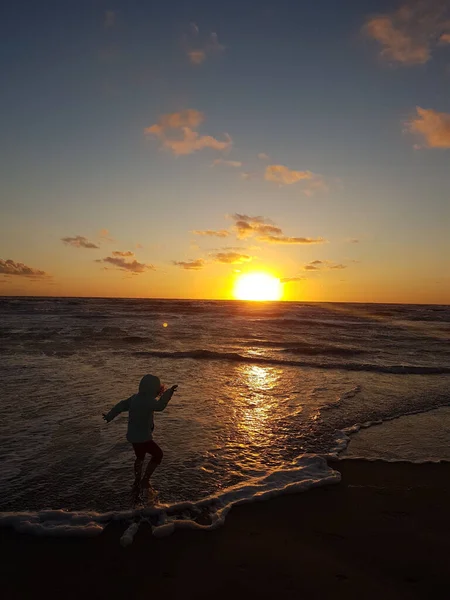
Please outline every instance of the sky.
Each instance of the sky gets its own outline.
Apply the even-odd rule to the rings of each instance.
[[[450,304],[450,4],[444,0],[385,1],[329,0],[170,1],[159,3],[142,0],[16,1],[5,6],[0,20],[2,91],[0,98],[1,144],[0,295],[190,298],[230,298],[236,280],[247,273],[264,272],[281,279],[285,300]]]

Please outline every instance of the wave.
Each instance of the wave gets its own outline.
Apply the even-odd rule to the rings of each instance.
[[[168,535],[181,528],[212,530],[223,524],[226,516],[232,507],[240,504],[269,499],[275,496],[302,491],[328,484],[339,483],[341,478],[340,473],[330,468],[324,456],[304,454],[279,469],[267,472],[196,502],[186,502],[125,511],[114,511],[103,513],[84,511],[47,510],[38,512],[8,512],[0,513],[0,526],[8,526],[19,532],[36,535],[55,536],[94,536],[100,534],[111,521],[126,521],[128,526],[121,539],[122,545],[129,545],[142,522],[151,524],[153,535],[160,537]]]
[[[370,372],[392,374],[415,375],[427,375],[450,374],[450,367],[442,366],[419,366],[397,365],[380,365],[368,363],[323,363],[310,361],[282,360],[276,358],[242,355],[235,352],[220,352],[203,349],[198,350],[184,351],[171,351],[156,350],[136,351],[131,354],[137,357],[142,357],[151,356],[170,359],[222,360],[258,364],[280,365],[298,367],[307,367],[319,369],[332,369],[337,370]]]

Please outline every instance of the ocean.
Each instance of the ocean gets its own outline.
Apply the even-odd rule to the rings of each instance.
[[[0,413],[0,524],[11,524],[21,531],[56,534],[96,534],[112,519],[129,519],[131,538],[141,519],[150,520],[156,534],[165,534],[180,526],[214,527],[222,522],[231,505],[338,481],[340,475],[327,466],[326,456],[360,456],[369,459],[424,461],[448,460],[450,354],[450,306],[408,305],[125,299],[31,298],[0,298],[0,361],[3,401]],[[134,454],[126,438],[126,413],[107,425],[101,414],[136,391],[141,377],[148,372],[158,375],[164,384],[180,386],[165,412],[156,415],[154,437],[165,453],[152,481],[158,498],[152,506],[136,507],[131,502]]]

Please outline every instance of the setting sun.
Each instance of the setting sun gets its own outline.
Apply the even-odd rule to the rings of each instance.
[[[251,273],[240,276],[237,281],[234,290],[234,298],[241,300],[251,300],[255,301],[276,300],[280,300],[282,296],[282,287],[279,279],[270,275],[263,273]]]

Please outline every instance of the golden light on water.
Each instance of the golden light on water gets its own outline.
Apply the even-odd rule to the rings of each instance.
[[[239,276],[236,282],[233,294],[236,299],[242,300],[261,301],[280,300],[283,292],[281,283],[279,279],[266,273],[250,273]]]

